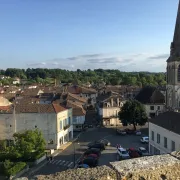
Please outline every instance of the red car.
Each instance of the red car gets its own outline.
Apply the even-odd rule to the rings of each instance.
[[[93,158],[98,159],[98,155],[96,154],[90,154],[86,157],[95,157]]]
[[[129,148],[128,153],[129,151],[129,156],[132,158],[136,158],[140,157],[140,156],[138,152],[138,151],[133,148]]]

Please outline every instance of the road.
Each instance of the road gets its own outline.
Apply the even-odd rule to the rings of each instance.
[[[34,174],[32,175],[45,175],[52,174],[54,173],[63,171],[74,167],[74,145],[75,147],[75,162],[77,163],[82,155],[85,151],[87,149],[87,145],[89,142],[96,141],[102,139],[106,139],[110,141],[111,142],[111,146],[105,148],[107,149],[103,151],[101,156],[99,160],[99,165],[109,165],[109,161],[110,162],[116,161],[117,156],[116,152],[117,152],[116,148],[116,144],[120,144],[122,147],[127,148],[133,147],[136,148],[143,146],[140,142],[140,136],[130,135],[125,136],[121,136],[116,134],[115,129],[111,128],[101,128],[99,129],[90,129],[86,132],[83,132],[80,136],[78,140],[72,144],[66,149],[62,152],[53,158],[52,162],[50,162],[46,165],[44,166],[38,171]]]
[[[74,145],[75,147],[75,161],[78,162],[81,156],[85,151],[87,148],[87,144],[90,142],[95,141],[111,136],[113,131],[115,130],[110,129],[106,129],[104,128],[100,129],[96,129],[92,128],[93,129],[89,129],[87,132],[83,132],[80,136],[78,140],[69,146],[63,151],[59,154],[53,158],[52,162],[50,162],[46,165],[44,166],[34,174],[32,175],[46,175],[62,171],[66,170],[69,168],[73,168],[74,166]]]

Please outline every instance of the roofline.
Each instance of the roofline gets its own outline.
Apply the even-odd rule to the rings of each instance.
[[[169,131],[180,136],[180,133],[176,133],[176,132],[170,130],[158,125],[150,121],[148,122],[152,124],[153,124],[159,127]]]

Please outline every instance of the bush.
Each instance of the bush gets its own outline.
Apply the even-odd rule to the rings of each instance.
[[[45,152],[41,152],[43,153],[40,153],[36,154],[38,153],[34,154],[34,156],[30,159],[33,161],[34,161],[40,158],[45,155]]]
[[[6,160],[3,165],[4,173],[5,175],[9,177],[9,176],[14,175],[15,175],[23,169],[25,168],[26,164],[25,162],[19,162],[15,163],[11,162],[8,160]]]

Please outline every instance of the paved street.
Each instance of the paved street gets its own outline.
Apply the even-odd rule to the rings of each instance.
[[[137,148],[141,146],[143,146],[140,142],[140,138],[141,136],[130,135],[122,136],[116,134],[115,129],[111,128],[104,128],[96,129],[92,128],[87,131],[88,132],[83,132],[80,137],[74,144],[75,145],[72,144],[66,149],[62,152],[53,158],[52,162],[50,162],[46,165],[42,167],[39,171],[38,171],[33,175],[43,174],[45,175],[63,171],[69,168],[73,168],[74,166],[74,145],[75,147],[75,155],[75,162],[79,162],[78,161],[86,149],[88,143],[94,141],[98,140],[103,139],[103,138],[108,140],[111,142],[111,146],[106,148],[106,150],[102,152],[102,154],[99,160],[99,165],[109,165],[109,162],[116,161],[117,156],[116,155],[116,148],[115,148],[117,143],[126,148],[132,147]]]

